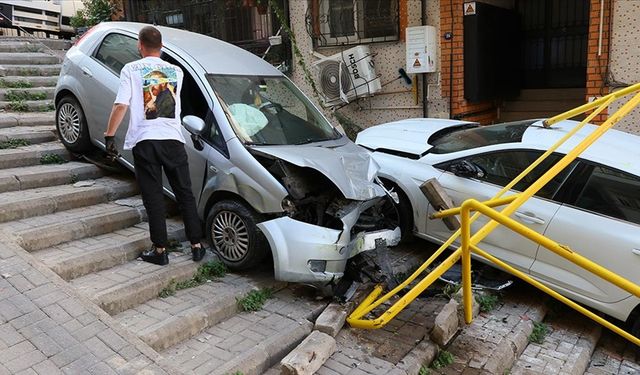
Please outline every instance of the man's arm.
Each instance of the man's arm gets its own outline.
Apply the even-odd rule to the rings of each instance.
[[[127,104],[119,103],[114,103],[110,116],[107,129],[104,135],[107,136],[114,136],[124,117],[129,106]]]

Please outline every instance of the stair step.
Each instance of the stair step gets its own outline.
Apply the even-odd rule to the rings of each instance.
[[[172,280],[177,282],[186,280],[192,277],[202,262],[192,262],[191,254],[187,255],[171,252],[169,256],[169,265],[161,266],[137,260],[128,262],[109,269],[86,275],[75,279],[70,282],[79,292],[92,300],[110,315],[114,315],[132,308],[158,296],[162,289],[168,286]],[[211,258],[210,252],[203,262]]]
[[[605,375],[614,374],[623,375],[640,374],[640,354],[638,347],[612,332],[608,330],[604,330],[596,348],[592,356],[588,367],[584,375]]]
[[[21,127],[21,126],[9,128],[4,128],[0,129],[0,142],[5,142],[9,140],[16,140],[20,139],[28,141],[31,144],[50,142],[57,139],[55,126],[49,125],[42,125],[44,126]]]
[[[7,76],[58,76],[61,70],[61,64],[46,64],[42,65],[26,64],[5,64],[0,68],[0,72]],[[0,44],[0,52],[2,47]]]
[[[68,152],[60,142],[56,141],[54,142],[50,142],[23,146],[13,149],[0,149],[0,169],[13,168],[36,165],[41,164],[41,158],[45,155],[57,155],[65,160],[69,160],[70,156]]]
[[[58,185],[68,184],[77,181],[99,178],[105,175],[105,171],[92,164],[79,162],[69,162],[69,163],[54,165],[39,165],[6,169],[0,169],[0,193]]]
[[[93,237],[68,242],[35,252],[34,256],[67,281],[96,272],[102,271],[136,259],[142,251],[150,248],[151,242],[149,238],[148,223],[144,222],[132,226]],[[169,238],[181,241],[185,238],[182,221],[171,217],[167,222],[167,232]]]
[[[4,37],[0,42],[0,52],[4,53],[27,52],[39,52],[45,48],[25,41],[5,40]]]
[[[531,298],[532,295],[541,294],[534,288],[519,284],[511,287],[507,290],[501,305],[487,313],[479,315],[456,336],[448,346],[446,350],[450,352],[454,358],[452,364],[441,370],[432,370],[433,374],[461,373],[468,371],[476,373],[503,374],[510,368],[527,346],[529,336],[533,330],[533,322],[541,322],[546,314],[546,307],[542,298]]]
[[[93,206],[78,208],[46,215],[36,218],[31,218],[0,224],[0,229],[13,234],[16,238],[18,243],[26,250],[31,252],[51,247],[66,242],[107,233],[134,225],[141,221],[143,213],[143,208],[123,206],[113,203],[101,203]]]
[[[585,101],[586,93],[585,88],[571,88],[567,89],[524,89],[520,91],[519,100],[535,101],[540,100],[546,101],[547,100],[578,100]]]
[[[4,128],[16,126],[32,126],[51,125],[55,125],[55,114],[54,110],[49,112],[37,112],[33,113],[17,112],[4,112],[0,118],[0,128]]]
[[[238,307],[237,298],[255,289],[270,288],[277,290],[286,287],[286,283],[275,281],[271,270],[258,274],[254,272],[250,275],[244,275],[228,274],[221,279],[192,288],[177,291],[175,295],[165,298],[156,298],[116,315],[115,319],[138,336],[155,350],[164,350],[192,337],[206,329],[223,321],[238,313]]]
[[[38,100],[53,99],[55,87],[33,87],[31,88],[26,88],[4,89],[0,89],[0,100],[5,101],[11,101],[11,95],[16,95],[22,98],[28,98],[33,99],[35,95],[41,96],[41,94],[45,94],[43,98],[39,98]]]
[[[506,112],[528,112],[530,111],[535,112],[539,111],[556,113],[560,113],[579,106],[585,103],[583,100],[540,100],[536,101],[509,101],[504,103],[502,110]]]
[[[4,77],[0,77],[0,87],[5,88],[17,88],[16,86],[40,87],[55,87],[57,83],[58,77],[56,76],[6,76]]]
[[[25,43],[33,47],[32,49],[36,47],[41,48],[44,46],[54,50],[66,50],[72,47],[72,42],[68,40],[61,39],[41,38],[37,38],[22,36],[4,36],[0,38],[0,46],[4,45],[21,44]]]
[[[530,342],[511,369],[511,375],[524,374],[533,375],[538,374],[542,375],[547,374],[568,373],[583,374],[587,369],[591,356],[601,335],[602,329],[600,325],[568,308],[562,307],[562,312],[554,311],[552,316],[544,321],[549,330],[540,344]]]
[[[95,180],[83,181],[82,184],[93,184],[89,186],[75,186],[80,184],[52,186],[20,191],[8,192],[0,195],[0,222],[5,222],[52,214],[58,212],[102,203],[136,194],[138,189],[136,183],[131,180],[125,180],[112,177],[105,177]]]
[[[307,319],[323,309],[326,302],[292,298],[291,290],[287,289],[275,294],[273,299],[267,301],[263,309],[256,312],[243,312],[221,322],[194,337],[160,353],[186,373],[207,374],[230,374],[241,373],[245,375],[253,375],[262,374],[279,361],[302,341],[313,330],[313,324]]]
[[[23,52],[19,53],[11,52],[0,52],[0,65],[18,65],[22,64],[39,65],[44,65],[59,64],[60,62],[58,57],[47,53],[39,52]]]
[[[16,102],[6,101],[0,101],[0,109],[11,111],[26,112],[49,112],[54,110],[54,101],[51,99],[47,99],[43,100],[29,100]]]

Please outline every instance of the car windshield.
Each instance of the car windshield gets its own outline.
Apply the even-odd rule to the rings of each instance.
[[[520,142],[526,129],[537,120],[529,120],[523,121],[511,122],[493,125],[483,126],[459,127],[448,128],[443,132],[436,132],[427,142],[434,147],[428,152],[438,154],[444,154],[491,145]]]
[[[217,75],[209,74],[207,78],[222,104],[238,137],[246,144],[259,145],[287,145],[300,144],[337,139],[342,136],[329,123],[290,80],[285,77],[275,76],[251,76]]]

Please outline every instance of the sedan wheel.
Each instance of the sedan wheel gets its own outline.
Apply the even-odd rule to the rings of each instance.
[[[80,132],[80,116],[75,108],[72,104],[68,103],[64,103],[60,108],[58,112],[58,120],[60,132],[60,135],[64,141],[71,144],[75,143],[78,139]]]
[[[258,223],[262,221],[262,217],[252,209],[239,201],[231,200],[223,200],[214,204],[207,217],[207,235],[213,249],[224,263],[230,268],[236,270],[248,269],[261,263],[269,253],[269,247],[266,238],[257,227]]]
[[[69,151],[81,153],[91,150],[91,142],[86,120],[83,110],[77,100],[72,96],[65,96],[57,102],[56,109],[56,127],[62,143]]]

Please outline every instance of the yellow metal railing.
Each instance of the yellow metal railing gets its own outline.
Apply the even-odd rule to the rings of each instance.
[[[581,256],[567,247],[545,237],[508,217],[573,161],[588,147],[640,103],[640,83],[608,95],[544,121],[544,126],[548,127],[560,121],[568,119],[592,110],[594,111],[559,140],[533,163],[502,189],[498,193],[493,199],[482,203],[472,199],[465,201],[461,207],[439,212],[432,217],[439,218],[451,215],[461,214],[461,227],[424,263],[409,277],[398,286],[381,297],[384,287],[379,284],[352,313],[347,320],[352,327],[372,329],[383,327],[462,257],[463,301],[466,322],[470,323],[472,319],[471,264],[471,252],[483,257],[500,267],[543,291],[634,343],[640,345],[639,339],[558,293],[522,272],[512,267],[477,247],[478,243],[488,236],[499,224],[503,225],[574,263],[640,298],[640,287],[616,274]],[[632,93],[637,94],[613,114],[599,127],[589,135],[523,192],[504,197],[504,195],[559,147],[614,101]],[[462,245],[458,248],[377,318],[367,319],[365,316],[412,283],[460,236]],[[471,236],[471,225],[482,213],[492,219]],[[491,208],[506,205],[500,212]],[[471,210],[477,211],[470,217]]]

